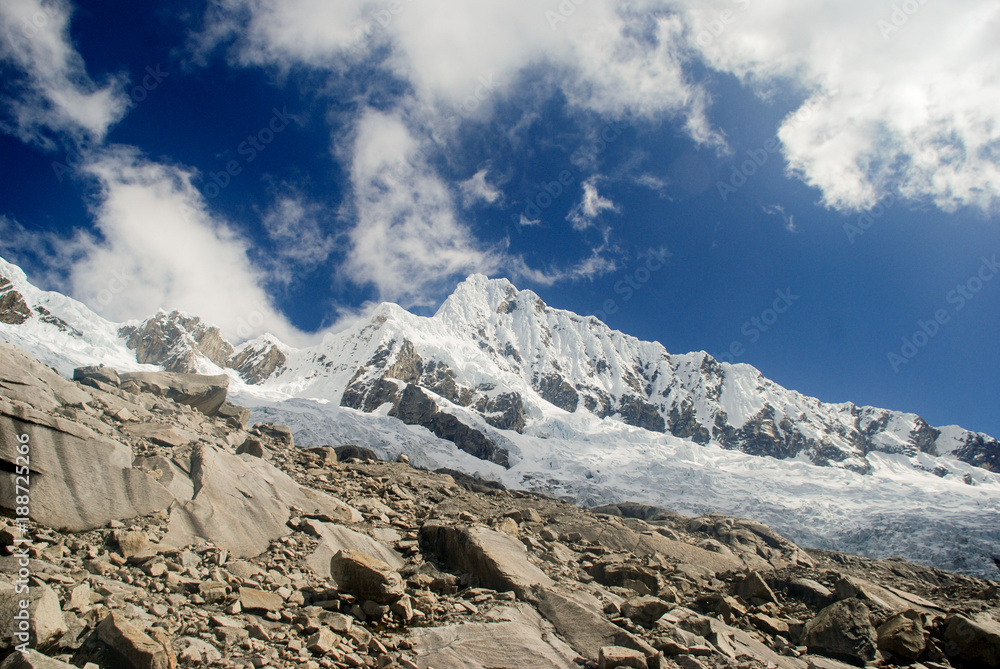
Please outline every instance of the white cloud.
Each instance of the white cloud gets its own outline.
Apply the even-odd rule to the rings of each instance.
[[[799,230],[794,221],[794,215],[787,213],[781,205],[776,204],[774,205],[763,205],[761,210],[770,215],[781,216],[784,222],[784,226],[787,231],[791,233],[797,233]]]
[[[324,208],[317,203],[311,202],[293,188],[285,187],[277,194],[272,204],[261,216],[261,221],[271,243],[266,254],[274,260],[275,271],[281,274],[275,277],[287,283],[291,281],[294,271],[311,271],[328,259],[334,248],[334,237],[324,230]]]
[[[991,210],[1000,199],[1000,7],[994,0],[878,2],[863,0],[752,3],[747,0],[679,0],[675,3],[684,13],[690,44],[701,51],[711,67],[743,77],[764,93],[787,82],[807,93],[809,100],[800,111],[785,120],[779,134],[792,173],[821,191],[826,205],[843,209],[865,209],[890,192],[915,200],[930,200],[945,211],[967,206]]]
[[[95,154],[81,169],[98,181],[100,191],[92,211],[100,238],[84,234],[74,243],[78,257],[68,274],[73,295],[111,320],[145,318],[158,308],[177,309],[200,317],[221,328],[226,336],[240,340],[268,331],[291,343],[304,341],[302,335],[273,308],[263,287],[267,277],[253,266],[247,256],[247,243],[229,227],[209,214],[200,195],[191,182],[192,174],[184,169],[148,161],[130,147],[111,147]]]
[[[352,172],[354,223],[348,234],[350,246],[343,271],[355,282],[374,284],[381,300],[396,300],[405,306],[431,306],[453,276],[476,272],[491,273],[499,266],[500,258],[496,251],[484,248],[456,215],[453,197],[446,183],[436,175],[427,163],[419,143],[399,116],[368,109],[358,123],[353,146]]]
[[[583,182],[583,194],[581,200],[568,214],[567,218],[576,230],[582,230],[590,226],[595,219],[605,211],[617,212],[619,208],[609,199],[601,196],[598,192],[596,185],[597,180],[594,176]]]
[[[466,206],[481,201],[492,204],[498,201],[501,197],[501,192],[485,180],[488,170],[484,168],[480,170],[469,179],[460,183],[459,188],[463,196]]]
[[[513,94],[518,78],[533,68],[545,66],[552,90],[561,90],[574,107],[613,117],[640,116],[647,118],[678,116],[693,139],[714,146],[723,142],[704,117],[709,98],[684,72],[685,47],[679,36],[684,29],[678,18],[670,14],[663,3],[647,0],[626,4],[609,0],[593,0],[577,5],[572,13],[553,26],[546,8],[533,0],[485,0],[477,3],[463,0],[407,0],[381,5],[362,0],[342,0],[333,4],[322,0],[229,0],[210,12],[202,35],[209,48],[225,36],[236,36],[235,57],[242,64],[273,65],[285,70],[299,64],[337,71],[374,54],[383,69],[413,86],[413,103],[434,106],[440,115],[485,113],[493,96]]]
[[[113,77],[103,85],[98,85],[88,77],[83,60],[70,41],[69,25],[72,8],[66,0],[4,0],[0,6],[0,59],[13,65],[19,73],[5,82],[7,88],[6,113],[2,122],[4,131],[16,136],[27,143],[33,143],[48,149],[56,147],[51,134],[70,139],[78,144],[85,142],[102,142],[109,128],[123,117],[130,102],[124,91],[125,77]]]

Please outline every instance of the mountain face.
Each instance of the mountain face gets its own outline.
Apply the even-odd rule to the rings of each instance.
[[[845,403],[832,405],[781,387],[748,365],[721,363],[706,353],[671,354],[661,345],[615,332],[598,320],[549,307],[535,293],[475,274],[461,284],[432,318],[417,317],[390,303],[377,306],[369,319],[306,348],[291,348],[268,334],[235,346],[199,317],[164,310],[141,322],[109,323],[68,297],[35,289],[18,268],[0,261],[0,336],[68,375],[75,366],[103,363],[122,368],[229,374],[234,393],[261,418],[294,426],[297,443],[328,443],[334,436],[391,454],[396,444],[408,444],[410,455],[430,466],[445,466],[592,504],[637,501],[698,513],[717,510],[748,515],[773,525],[802,542],[872,554],[896,551],[913,559],[987,573],[989,551],[1000,553],[1000,530],[982,529],[982,513],[1000,512],[1000,441],[956,426],[933,428],[917,415]],[[954,563],[963,551],[955,545],[943,564],[939,553],[921,554],[929,538],[945,546],[951,533],[970,532],[975,527],[979,567]],[[829,506],[822,518],[807,505],[812,496]]]

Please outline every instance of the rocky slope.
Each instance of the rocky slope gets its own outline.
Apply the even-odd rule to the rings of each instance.
[[[704,353],[671,355],[659,344],[638,341],[591,319],[548,307],[533,292],[517,290],[506,281],[475,276],[463,283],[432,318],[417,317],[392,304],[380,305],[368,320],[306,348],[292,348],[267,335],[235,346],[213,327],[190,315],[161,312],[142,322],[110,323],[71,299],[34,288],[19,269],[0,261],[0,338],[15,343],[67,376],[78,365],[104,364],[131,371],[199,372],[228,375],[232,394],[254,410],[255,419],[289,424],[301,443],[320,446],[334,433],[390,456],[405,452],[424,468],[446,467],[591,506],[631,499],[696,515],[714,510],[748,516],[770,524],[804,545],[854,551],[877,557],[901,555],[912,560],[981,575],[997,573],[990,556],[1000,554],[1000,476],[996,472],[1000,445],[994,438],[955,427],[934,428],[915,415],[847,404],[826,404],[775,385],[750,366],[720,363]]]
[[[462,474],[419,470],[404,462],[379,462],[365,449],[343,443],[308,449],[296,447],[289,428],[272,424],[247,425],[250,411],[226,402],[227,378],[185,374],[129,373],[102,367],[79,369],[70,382],[13,346],[0,344],[0,550],[0,667],[302,667],[457,668],[596,667],[673,668],[726,667],[808,669],[860,665],[944,667],[1000,667],[999,584],[894,560],[878,561],[837,553],[803,550],[761,523],[716,514],[692,518],[650,507],[625,504],[590,511],[534,493],[512,490]],[[19,443],[28,443],[30,523],[20,522],[14,488]],[[28,654],[19,653],[15,618],[21,598],[28,598]]]

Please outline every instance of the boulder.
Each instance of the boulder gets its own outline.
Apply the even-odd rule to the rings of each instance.
[[[334,448],[335,453],[339,461],[346,461],[351,459],[355,459],[364,462],[378,462],[382,460],[373,450],[363,447],[355,445],[342,445]]]
[[[207,375],[167,372],[128,372],[120,375],[123,384],[131,382],[138,386],[139,390],[183,404],[188,405],[207,415],[215,415],[226,399],[229,380],[227,375]]]
[[[648,669],[646,658],[644,654],[638,651],[628,648],[613,646],[600,647],[598,664],[600,669],[617,669],[623,667],[627,667],[633,669]]]
[[[316,513],[341,522],[361,522],[362,515],[350,506],[324,493],[303,487],[282,471],[262,459],[241,457],[209,444],[199,443],[186,456],[176,455],[174,461],[158,465],[179,477],[190,471],[192,499],[180,499],[171,509],[168,531],[161,543],[179,547],[202,541],[210,541],[221,548],[227,549],[235,557],[253,557],[267,549],[271,541],[291,532],[287,525],[292,505],[308,513]]]
[[[264,447],[260,440],[249,436],[236,450],[236,454],[239,455],[246,454],[254,457],[263,458],[265,454]]]
[[[47,656],[40,653],[31,648],[26,655],[19,652],[15,652],[8,656],[0,665],[0,669],[75,669],[75,665],[70,664]]]
[[[894,615],[880,625],[877,631],[877,646],[879,650],[889,652],[896,656],[910,660],[917,660],[926,648],[925,632],[920,612],[911,609]]]
[[[305,559],[306,565],[316,574],[322,578],[330,577],[330,559],[339,551],[345,549],[365,554],[383,561],[393,569],[400,570],[405,563],[399,554],[388,546],[364,534],[343,526],[308,518],[303,524],[302,529],[320,539],[320,543],[314,552]]]
[[[249,587],[241,587],[239,590],[239,600],[242,610],[254,612],[271,612],[280,611],[284,605],[284,601],[279,594]]]
[[[411,629],[409,636],[420,667],[433,667],[437,669],[456,669],[513,668],[580,669],[575,662],[576,653],[552,634],[542,620],[531,610],[506,609],[502,613],[507,622],[461,624],[438,627],[420,627]]]
[[[483,527],[471,527],[428,522],[421,529],[421,537],[426,547],[452,568],[476,576],[482,586],[501,591],[513,591],[522,599],[532,586],[552,587],[555,583],[544,572],[529,561],[524,544],[509,535]]]
[[[785,589],[790,596],[812,605],[824,607],[833,601],[834,593],[825,586],[814,580],[802,578],[798,578],[790,580]]]
[[[654,596],[642,596],[627,600],[621,605],[620,609],[623,616],[632,620],[645,626],[650,626],[673,606]]]
[[[261,435],[272,439],[289,448],[294,447],[294,440],[291,428],[286,425],[282,425],[271,423],[263,423],[255,426],[254,429]]]
[[[649,657],[655,656],[657,651],[641,639],[610,621],[603,614],[600,602],[592,596],[579,592],[568,593],[555,589],[538,587],[533,590],[532,597],[537,600],[538,611],[551,623],[562,637],[577,653],[591,661],[598,661],[601,647],[616,646],[629,648],[640,652]]]
[[[89,366],[76,368],[73,373],[73,380],[86,384],[87,379],[92,379],[104,384],[115,386],[119,386],[121,382],[120,377],[116,369],[102,366]]]
[[[752,603],[756,600],[762,602],[778,602],[777,598],[772,590],[757,571],[750,571],[746,576],[735,584],[734,589],[734,594],[740,597],[747,602]]]
[[[58,596],[47,584],[33,577],[27,582],[28,592],[18,592],[15,586],[7,583],[0,582],[0,651],[27,642],[30,647],[45,649],[67,632],[67,625],[60,606]],[[22,610],[19,603],[23,600],[29,600],[27,630],[23,629],[17,616]]]
[[[117,666],[133,669],[171,669],[171,658],[164,646],[146,634],[117,612],[111,612],[97,627],[97,636],[119,659]]]
[[[235,429],[245,429],[249,422],[251,414],[250,409],[236,405],[227,401],[220,406],[216,413],[217,416],[224,418],[229,426]]]
[[[379,559],[350,550],[340,550],[331,558],[330,565],[331,578],[338,584],[339,589],[363,599],[367,599],[382,604],[388,604],[396,601],[405,594],[402,578],[394,569]]]
[[[970,619],[961,615],[952,615],[947,618],[944,634],[945,651],[948,656],[970,665],[993,668],[1000,667],[1000,623],[986,615],[976,619]]]
[[[27,434],[30,449],[31,483],[31,514],[34,521],[52,528],[73,531],[86,531],[105,526],[109,521],[145,515],[167,508],[173,500],[168,491],[145,472],[132,468],[132,452],[127,446],[102,436],[79,424],[0,399],[0,461],[16,462],[18,438]],[[15,497],[14,476],[0,477],[0,505],[9,508]]]
[[[339,461],[337,451],[331,446],[324,446],[305,449],[309,452],[315,455],[319,458],[319,466],[332,466],[338,464]]]
[[[171,424],[161,423],[148,423],[130,423],[124,427],[124,431],[131,435],[145,439],[168,448],[178,448],[199,441],[199,435]]]
[[[801,643],[806,646],[810,653],[816,653],[834,658],[862,664],[873,661],[876,657],[877,639],[875,629],[871,626],[869,608],[861,601],[855,598],[850,598],[831,605],[825,608],[814,618],[806,624]]]

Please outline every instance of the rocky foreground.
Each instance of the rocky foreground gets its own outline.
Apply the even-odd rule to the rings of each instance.
[[[226,378],[160,372],[120,374],[108,368],[81,368],[70,382],[14,347],[0,343],[0,507],[0,667],[89,667],[152,669],[180,667],[392,667],[419,668],[657,667],[829,668],[845,666],[1000,667],[1000,601],[997,583],[893,560],[879,560],[801,549],[760,523],[716,515],[693,518],[626,504],[593,511],[451,473],[416,470],[404,462],[381,462],[357,446],[296,449],[289,429],[270,424],[248,427],[249,412],[226,402]],[[28,440],[30,522],[21,530],[15,486],[20,443]],[[27,627],[29,654],[16,650]],[[26,597],[28,622],[18,619]]]

